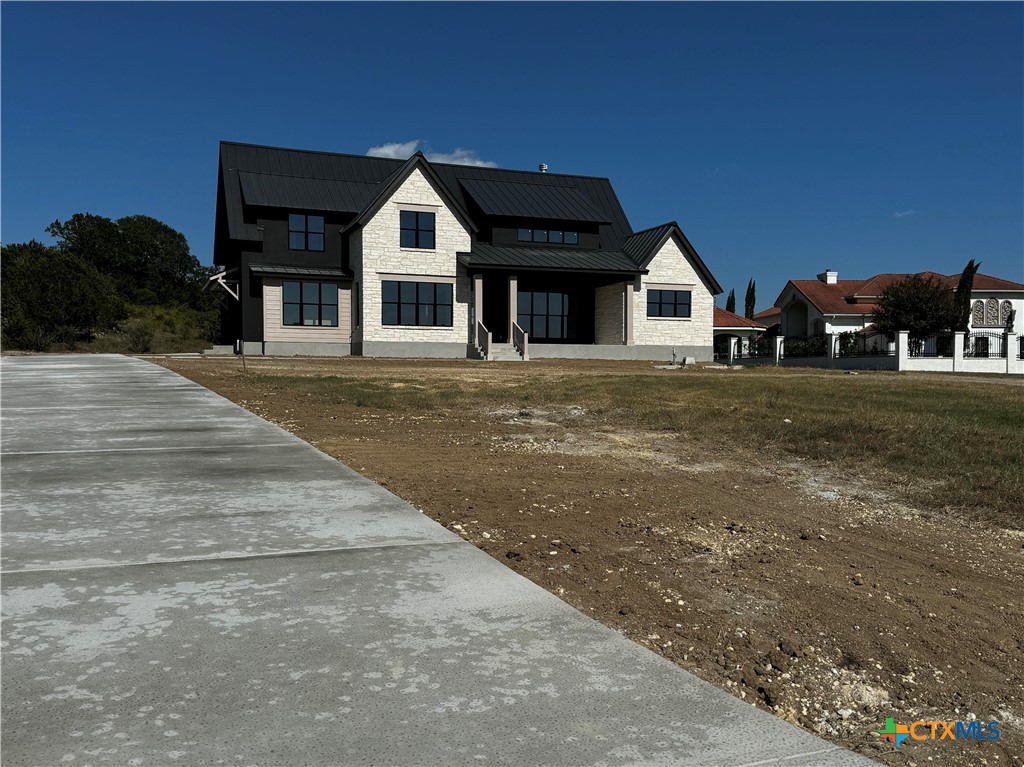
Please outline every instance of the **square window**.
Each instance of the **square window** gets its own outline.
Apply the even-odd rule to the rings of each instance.
[[[564,232],[563,236],[563,240],[564,244],[578,244],[578,233],[574,232]]]
[[[431,212],[409,211],[400,211],[400,247],[407,248],[434,249],[435,245],[435,214]]]
[[[518,235],[517,239],[521,242],[527,242],[532,241],[532,230],[520,228],[518,231]]]
[[[532,231],[534,235],[533,240],[535,242],[548,242],[548,234],[547,230],[536,229]]]
[[[559,231],[551,230],[548,234],[548,242],[561,244],[563,241],[563,232]]]

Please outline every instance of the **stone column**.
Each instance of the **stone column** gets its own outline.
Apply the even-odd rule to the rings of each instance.
[[[513,326],[517,319],[518,293],[518,282],[516,274],[508,277],[509,283],[508,336],[508,342],[512,344],[513,336]]]
[[[478,336],[478,328],[480,323],[482,323],[483,301],[483,290],[482,275],[478,273],[473,275],[474,307],[474,320],[471,332],[471,337],[475,345],[479,346],[480,340]]]

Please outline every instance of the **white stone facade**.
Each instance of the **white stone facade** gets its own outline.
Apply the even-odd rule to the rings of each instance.
[[[470,232],[448,208],[442,198],[419,169],[414,169],[412,173],[365,225],[350,237],[351,264],[359,287],[359,320],[354,339],[363,342],[388,342],[467,343],[468,325],[470,292],[466,270],[458,266],[456,253],[470,251]],[[430,281],[451,281],[455,284],[452,327],[382,326],[381,284],[384,279],[417,281],[426,278],[449,278]],[[403,209],[435,213],[435,249],[402,248],[400,244],[400,213]]]
[[[632,283],[617,283],[595,289],[595,344],[621,344],[625,343],[624,312],[625,289],[632,289]]]
[[[713,324],[714,296],[676,241],[672,236],[648,265],[649,274],[641,276],[638,290],[634,285],[633,308],[634,344],[639,345],[706,347],[710,350],[713,344]],[[647,318],[647,289],[691,290],[691,318]]]

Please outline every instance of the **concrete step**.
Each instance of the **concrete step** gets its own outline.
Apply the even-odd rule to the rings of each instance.
[[[230,345],[214,345],[214,346],[201,352],[203,356],[231,356],[235,354],[234,346]]]
[[[522,361],[522,357],[512,344],[492,344],[491,349],[491,359],[494,361]]]

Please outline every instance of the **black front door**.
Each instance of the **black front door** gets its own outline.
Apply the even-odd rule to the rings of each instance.
[[[508,306],[509,286],[507,277],[500,276],[492,277],[485,277],[483,279],[483,316],[482,321],[490,333],[494,343],[508,343],[509,319]]]

